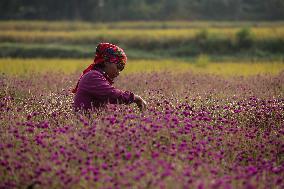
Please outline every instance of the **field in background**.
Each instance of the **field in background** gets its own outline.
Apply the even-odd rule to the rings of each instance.
[[[284,26],[283,22],[221,22],[128,22],[106,23],[68,22],[20,21],[2,21],[0,24],[0,57],[58,57],[87,58],[92,55],[97,44],[102,41],[110,42],[121,45],[127,51],[130,57],[138,58],[165,57],[190,57],[202,54],[221,56],[227,55],[238,58],[243,57],[274,58],[283,59],[284,45]]]
[[[150,60],[136,59],[138,60],[129,60],[125,70],[123,70],[122,74],[138,73],[164,71],[178,73],[191,71],[194,73],[200,73],[213,74],[225,76],[250,76],[260,74],[270,74],[274,75],[278,74],[284,70],[284,65],[282,62],[276,61],[268,63],[259,61],[255,62],[250,61],[244,62],[234,62],[230,61],[221,63],[209,61],[206,56],[200,56],[199,58],[191,62],[179,60],[164,59]],[[61,72],[67,74],[71,74],[75,72],[80,72],[89,65],[92,61],[92,59],[41,59],[0,59],[0,68],[1,72],[10,75],[29,75],[32,73]]]
[[[51,29],[52,30],[67,30],[74,29],[72,30],[80,29],[78,30],[85,29],[97,29],[97,28],[101,29],[128,28],[138,29],[151,28],[201,28],[214,27],[218,28],[235,27],[258,27],[263,26],[268,27],[272,27],[280,25],[283,25],[284,22],[282,21],[265,22],[265,21],[260,22],[240,21],[241,22],[225,21],[145,21],[123,22],[125,21],[117,22],[103,22],[105,23],[95,22],[97,23],[78,21],[40,21],[14,20],[9,21],[0,21],[0,29],[8,29],[27,30],[34,29],[47,30]]]
[[[237,26],[233,27],[213,27],[209,25],[208,27],[203,27],[199,28],[195,27],[189,28],[134,28],[128,27],[122,28],[110,28],[104,27],[100,28],[80,29],[80,27],[76,28],[77,29],[59,28],[53,29],[52,27],[45,29],[39,27],[18,29],[2,27],[0,33],[0,40],[7,42],[53,42],[76,43],[88,43],[103,39],[107,39],[114,41],[116,40],[122,43],[128,44],[132,40],[143,43],[143,40],[165,41],[180,41],[192,39],[202,30],[206,29],[209,34],[218,37],[226,37],[236,41],[235,34],[244,27]],[[251,28],[251,34],[255,40],[262,40],[271,38],[284,39],[284,25],[260,26]]]

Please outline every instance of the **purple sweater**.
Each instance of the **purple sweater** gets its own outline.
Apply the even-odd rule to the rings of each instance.
[[[127,91],[122,91],[115,88],[107,78],[104,72],[100,70],[91,70],[82,77],[79,82],[78,89],[75,95],[74,100],[74,106],[75,110],[84,109],[82,110],[94,109],[105,106],[107,103],[116,104],[131,104],[134,100],[134,93]]]

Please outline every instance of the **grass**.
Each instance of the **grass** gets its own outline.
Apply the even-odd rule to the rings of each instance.
[[[259,57],[264,60],[267,57],[283,57],[284,31],[284,22],[267,23],[267,22],[196,22],[136,22],[101,23],[73,22],[57,22],[35,21],[2,21],[0,24],[0,57],[22,57],[26,58],[43,57],[56,58],[54,57],[69,58],[88,58],[94,50],[96,45],[100,42],[110,42],[119,45],[128,51],[134,52],[130,57],[141,58],[150,58],[162,56],[165,58],[168,56],[181,57],[194,57],[204,53],[211,55],[226,56],[224,55],[234,56],[234,54],[247,54],[252,57]],[[152,54],[148,57],[144,54]],[[138,51],[145,51],[141,53]]]
[[[58,22],[36,21],[0,21],[0,41],[2,42],[6,41],[25,42],[54,42],[77,43],[85,43],[105,39],[122,42],[125,43],[130,40],[138,41],[151,40],[161,41],[174,40],[186,40],[192,38],[202,30],[206,30],[211,35],[225,36],[234,40],[236,32],[243,28],[250,28],[253,36],[256,39],[279,38],[284,39],[284,22],[187,22],[183,21],[175,22],[128,22],[106,23],[71,22],[64,21]]]
[[[188,40],[193,38],[200,32],[201,28],[177,29],[110,29],[106,29],[101,29],[70,30],[63,31],[49,30],[46,31],[42,30],[24,30],[24,31],[15,29],[9,30],[0,30],[0,41],[5,42],[24,42],[28,43],[35,42],[52,42],[75,43],[84,43],[91,42],[99,40],[107,39],[113,41],[119,41],[122,43],[129,43],[129,41],[139,41],[143,42],[143,40],[167,41],[176,40],[174,41],[180,40],[178,41]],[[267,27],[251,28],[252,36],[257,40],[273,38],[277,38],[284,39],[284,27],[281,25],[277,27]],[[241,28],[208,28],[206,29],[210,35],[216,36],[220,36],[232,39],[233,40],[235,39],[235,35]]]
[[[176,29],[185,28],[209,28],[207,27],[216,28],[224,28],[253,27],[257,28],[260,27],[276,27],[280,25],[284,25],[284,21],[272,22],[234,22],[216,21],[218,22],[210,21],[146,21],[124,22],[116,22],[100,23],[96,23],[77,21],[28,21],[24,20],[18,21],[11,20],[13,21],[0,21],[0,26],[1,30],[45,30],[43,31],[52,30],[58,31],[71,30],[75,30],[98,29],[116,29],[114,28],[123,29],[161,29],[178,28]]]
[[[185,72],[189,70],[196,73],[211,74],[221,75],[226,76],[231,76],[235,75],[242,76],[247,76],[261,74],[270,74],[274,75],[279,73],[284,70],[284,65],[281,61],[265,62],[258,61],[256,62],[251,61],[243,62],[235,62],[229,61],[220,63],[216,62],[212,62],[205,56],[200,56],[199,58],[191,61],[187,61],[171,59],[158,59],[154,60],[148,59],[130,59],[125,69],[122,74],[136,73],[140,72],[142,73],[146,72],[159,71],[170,71],[180,73]],[[0,68],[1,72],[10,75],[24,75],[29,74],[34,72],[38,73],[53,72],[62,72],[67,73],[80,72],[92,62],[92,59],[43,59],[39,58],[31,59],[22,59],[4,58],[0,60]]]

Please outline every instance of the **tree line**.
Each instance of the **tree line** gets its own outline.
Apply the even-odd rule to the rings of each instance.
[[[107,21],[156,20],[284,20],[284,0],[198,0],[69,0],[65,1],[53,0],[0,0],[0,20],[13,19],[42,20],[79,20],[99,22]]]

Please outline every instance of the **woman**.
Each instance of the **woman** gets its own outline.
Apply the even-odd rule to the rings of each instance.
[[[115,45],[108,43],[100,43],[96,49],[96,54],[93,62],[88,68],[84,70],[76,86],[72,92],[75,93],[74,102],[74,107],[76,111],[81,110],[93,110],[100,107],[104,107],[107,103],[116,104],[125,104],[136,103],[141,110],[146,110],[146,102],[139,96],[131,92],[127,91],[123,91],[118,89],[113,86],[113,79],[117,77],[124,68],[127,61],[127,57],[123,50],[119,47]]]

